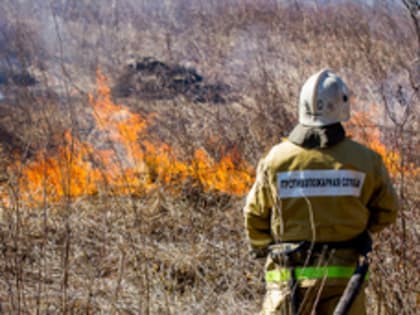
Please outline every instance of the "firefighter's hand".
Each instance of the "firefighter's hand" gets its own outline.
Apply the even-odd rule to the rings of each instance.
[[[269,247],[270,254],[271,260],[272,258],[273,262],[280,265],[281,264],[288,265],[290,261],[290,259],[295,260],[297,257],[300,249],[303,243],[283,243],[279,244],[276,244]]]
[[[268,246],[263,248],[251,248],[250,252],[250,256],[254,259],[266,258],[269,252]]]

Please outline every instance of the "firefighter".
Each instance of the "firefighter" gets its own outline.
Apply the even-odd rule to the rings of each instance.
[[[255,258],[267,257],[265,268],[266,294],[261,315],[316,314],[323,315],[332,314],[358,262],[365,237],[359,236],[379,232],[397,219],[397,198],[388,173],[379,154],[347,137],[341,122],[348,120],[350,116],[349,93],[346,85],[338,75],[329,70],[322,70],[309,78],[302,87],[299,100],[299,122],[286,140],[274,146],[258,164],[255,182],[247,197],[244,209],[245,227],[252,254]],[[366,314],[364,303],[365,293],[361,289],[348,314],[361,315]]]

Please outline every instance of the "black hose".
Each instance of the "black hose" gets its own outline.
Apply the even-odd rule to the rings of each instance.
[[[360,235],[356,238],[357,242],[356,242],[360,255],[361,255],[355,270],[346,287],[334,311],[333,315],[347,315],[356,298],[360,291],[366,276],[368,272],[369,266],[369,262],[368,255],[372,250],[372,241],[369,233],[366,231]]]

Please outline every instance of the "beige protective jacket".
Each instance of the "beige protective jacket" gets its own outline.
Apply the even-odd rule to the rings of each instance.
[[[276,145],[258,165],[256,180],[247,197],[244,210],[246,233],[253,250],[262,250],[275,241],[297,241],[306,240],[320,242],[345,241],[353,238],[367,229],[371,232],[377,232],[395,221],[397,213],[397,198],[387,171],[379,154],[348,138],[344,138],[339,143],[325,149],[307,149],[286,141]]]

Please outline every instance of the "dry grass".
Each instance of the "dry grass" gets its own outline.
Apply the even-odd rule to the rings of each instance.
[[[68,197],[53,203],[48,196],[34,207],[24,203],[26,193],[19,188],[19,174],[6,167],[19,159],[24,165],[33,161],[39,149],[51,155],[62,145],[63,134],[68,128],[78,138],[95,143],[99,138],[86,95],[95,89],[95,72],[99,66],[113,83],[122,73],[130,56],[151,56],[168,63],[193,67],[210,82],[221,82],[230,85],[236,100],[226,104],[194,103],[180,96],[168,100],[150,101],[127,97],[115,100],[133,112],[145,115],[154,113],[154,120],[147,130],[149,139],[170,144],[187,161],[193,158],[194,150],[203,146],[216,161],[230,148],[236,147],[244,159],[254,165],[262,154],[289,132],[295,122],[296,104],[299,88],[307,76],[323,67],[333,68],[344,77],[353,91],[353,109],[374,114],[369,123],[348,125],[361,140],[368,138],[359,130],[379,130],[379,141],[391,152],[399,152],[394,179],[401,200],[401,209],[397,224],[380,234],[376,240],[369,291],[369,314],[417,314],[420,292],[418,274],[419,209],[418,186],[420,174],[412,171],[419,162],[417,151],[420,147],[418,82],[413,81],[417,66],[411,62],[418,56],[419,42],[408,11],[379,0],[374,8],[363,7],[352,1],[327,5],[294,1],[288,5],[268,0],[255,2],[161,1],[154,5],[127,0],[113,6],[97,5],[96,1],[58,2],[51,7],[31,0],[19,4],[6,0],[0,9],[0,43],[7,43],[7,49],[0,49],[1,58],[18,59],[9,69],[23,68],[31,71],[41,83],[33,87],[0,86],[7,98],[1,103],[0,132],[2,148],[1,196],[9,196],[13,202],[0,207],[0,314],[252,314],[258,311],[264,290],[261,261],[252,261],[248,256],[242,221],[243,198],[206,190],[198,184],[178,183],[177,192],[162,183],[145,195],[113,196],[105,188],[93,196]]]
[[[262,284],[252,275],[258,272],[255,263],[249,261],[240,227],[239,204],[224,196],[201,196],[197,194],[194,202],[190,194],[184,198],[175,200],[158,191],[145,198],[138,199],[97,197],[72,203],[69,207],[65,205],[42,209],[18,209],[13,213],[3,213],[2,222],[17,222],[13,225],[1,224],[2,279],[1,292],[3,312],[8,313],[28,312],[55,313],[69,312],[79,314],[116,313],[131,314],[195,314],[228,313],[247,314],[258,307],[252,302],[262,293]]]

